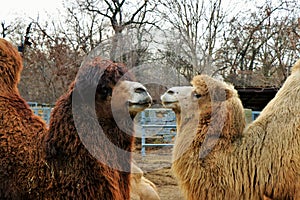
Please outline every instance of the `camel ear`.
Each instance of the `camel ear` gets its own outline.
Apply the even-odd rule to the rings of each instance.
[[[230,99],[233,95],[233,94],[232,90],[231,90],[227,88],[225,90],[226,96],[226,100]]]
[[[222,87],[216,87],[216,88],[212,90],[210,94],[211,96],[212,101],[216,101],[220,102],[221,101],[225,101],[232,97],[232,91],[230,89]]]

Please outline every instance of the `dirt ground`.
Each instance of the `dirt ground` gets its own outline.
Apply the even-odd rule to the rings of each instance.
[[[159,195],[161,198],[161,200],[182,200],[183,198],[182,194],[180,193],[179,188],[170,170],[171,168],[171,159],[172,147],[160,147],[162,148],[152,149],[146,148],[146,156],[142,156],[139,149],[136,150],[133,157],[136,163],[144,172],[145,177],[154,183],[157,187]]]

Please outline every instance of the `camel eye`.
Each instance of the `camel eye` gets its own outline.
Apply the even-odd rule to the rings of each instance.
[[[197,98],[201,98],[203,96],[199,94],[196,94],[195,97]]]
[[[202,97],[202,95],[201,94],[193,93],[193,96],[198,99]]]

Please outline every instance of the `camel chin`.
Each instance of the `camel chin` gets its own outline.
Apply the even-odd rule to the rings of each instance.
[[[135,112],[140,112],[151,106],[151,101],[147,102],[129,102],[129,111],[130,113]]]

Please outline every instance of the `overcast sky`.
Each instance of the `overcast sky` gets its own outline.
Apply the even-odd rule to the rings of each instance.
[[[61,9],[63,5],[62,4],[62,0],[6,0],[4,5],[0,6],[0,21],[9,21],[14,18],[18,16],[23,16],[27,17],[36,18],[38,15],[42,17],[48,16],[44,13],[53,14],[58,14],[57,9],[59,8]]]
[[[6,0],[4,5],[0,6],[0,21],[11,19],[13,19],[18,16],[23,16],[28,17],[35,18],[39,15],[40,17],[47,16],[45,13],[52,14],[56,14],[58,13],[57,9],[61,9],[63,6],[62,4],[63,0]],[[229,6],[233,5],[234,2],[244,2],[244,0],[223,0],[223,6]],[[253,2],[262,1],[264,0],[253,0],[249,2]],[[245,5],[244,3],[243,8]]]

